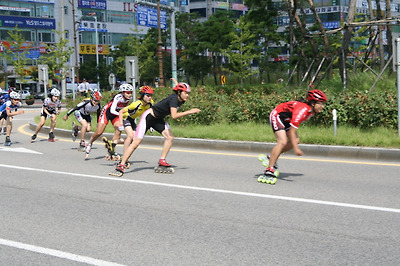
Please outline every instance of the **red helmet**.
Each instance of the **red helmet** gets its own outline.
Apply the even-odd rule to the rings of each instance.
[[[317,89],[313,89],[315,90],[308,91],[307,94],[307,100],[309,101],[313,101],[324,102],[328,101],[327,96],[321,91]]]
[[[140,87],[139,93],[148,94],[152,94],[154,93],[153,89],[149,86],[144,86]]]
[[[190,86],[186,83],[179,83],[172,89],[175,91],[182,90],[180,91],[190,92],[191,90]]]
[[[101,93],[97,90],[93,90],[95,91],[92,91],[91,96],[92,99],[96,101],[100,101],[102,97]]]

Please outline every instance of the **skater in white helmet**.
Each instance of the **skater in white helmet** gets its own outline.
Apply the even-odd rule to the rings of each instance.
[[[56,125],[56,116],[60,113],[61,107],[61,103],[59,99],[60,95],[60,91],[58,89],[54,88],[50,91],[50,97],[45,98],[42,107],[40,121],[36,128],[34,133],[31,138],[31,142],[34,142],[36,138],[38,133],[41,129],[45,123],[46,119],[49,118],[51,119],[51,123],[50,128],[48,141],[53,142],[55,141],[54,130],[54,129]]]

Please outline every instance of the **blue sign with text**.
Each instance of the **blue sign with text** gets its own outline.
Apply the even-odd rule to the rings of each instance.
[[[37,18],[20,17],[6,16],[0,16],[0,27],[13,27],[17,26],[20,28],[31,28],[50,29],[55,29],[56,27],[55,19]]]
[[[107,4],[106,0],[78,0],[78,7],[81,8],[86,8],[97,9],[106,10],[107,8]]]
[[[153,27],[156,28],[158,27],[157,10],[157,9],[149,7],[138,5],[137,8],[137,24],[141,26]],[[167,27],[167,15],[166,11],[161,10],[160,13],[160,23],[161,29],[166,29]]]

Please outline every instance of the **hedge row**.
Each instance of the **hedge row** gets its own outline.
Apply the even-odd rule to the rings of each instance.
[[[238,90],[228,93],[223,90],[218,90],[202,88],[195,90],[191,93],[190,100],[181,108],[185,110],[196,107],[202,110],[199,114],[190,116],[183,117],[180,121],[187,123],[206,124],[206,125],[221,121],[236,123],[246,121],[251,121],[263,123],[268,121],[270,112],[281,102],[304,98],[306,90],[302,91],[288,91],[280,92],[264,90],[258,90],[244,91]],[[331,126],[333,117],[332,112],[333,109],[337,109],[338,125],[349,125],[363,129],[382,126],[395,129],[397,128],[398,107],[397,106],[397,95],[392,92],[386,92],[382,94],[374,93],[350,92],[333,95],[327,92],[329,100],[326,104],[323,112],[308,121],[307,123],[318,125]]]
[[[252,121],[260,123],[266,123],[269,118],[269,114],[279,103],[305,97],[306,90],[285,91],[284,89],[256,87],[248,89],[241,89],[218,87],[203,87],[199,88],[193,88],[188,102],[182,106],[181,111],[188,110],[192,108],[200,108],[202,111],[198,114],[186,116],[178,120],[179,123],[189,123],[207,125],[220,122],[237,123],[248,121]],[[369,94],[364,92],[349,92],[337,94],[326,92],[329,99],[325,106],[323,113],[316,116],[308,121],[309,124],[328,126],[332,126],[332,110],[337,109],[338,125],[349,125],[365,129],[380,126],[396,129],[398,113],[397,108],[397,96],[394,92],[374,93]],[[164,88],[162,89],[155,89],[154,99],[156,102],[161,100],[172,92],[171,88]],[[103,105],[109,101],[113,95],[109,92],[104,92],[102,102]],[[69,107],[79,102],[79,100],[69,102]]]

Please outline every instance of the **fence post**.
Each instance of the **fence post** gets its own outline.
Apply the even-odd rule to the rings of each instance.
[[[333,118],[333,122],[334,136],[338,135],[337,134],[337,113],[336,109],[334,109],[332,110]]]

